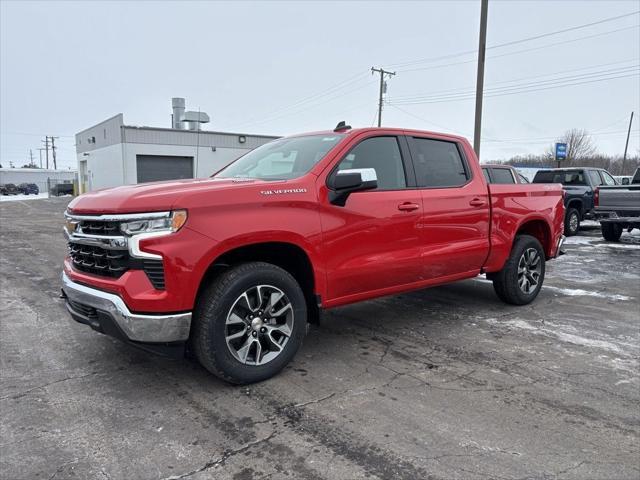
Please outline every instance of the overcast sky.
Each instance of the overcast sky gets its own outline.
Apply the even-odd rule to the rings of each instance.
[[[30,147],[36,157],[44,135],[60,136],[59,164],[76,168],[73,134],[122,111],[126,124],[170,127],[171,96],[186,97],[187,109],[207,111],[211,118],[208,130],[281,135],[333,127],[341,119],[354,126],[371,126],[376,117],[378,83],[368,69],[377,65],[398,72],[389,82],[382,124],[473,135],[474,99],[480,1],[372,2],[102,2],[2,1],[1,6],[0,163],[26,164]],[[539,153],[566,129],[583,128],[593,133],[599,151],[622,155],[630,111],[640,117],[640,14],[632,15],[531,40],[525,39],[640,11],[640,1],[489,1],[482,160],[499,160],[518,154]],[[640,148],[639,118],[635,119],[629,151],[637,155]]]

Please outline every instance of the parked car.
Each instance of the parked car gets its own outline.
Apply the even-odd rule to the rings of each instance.
[[[600,221],[602,234],[605,239],[609,241],[619,241],[623,231],[626,229],[630,231],[635,228],[640,228],[640,168],[638,168],[633,176],[630,184],[617,186],[601,186],[597,188],[595,198],[595,211]]]
[[[536,172],[532,183],[561,183],[565,192],[565,235],[569,236],[576,235],[580,228],[581,221],[594,218],[594,190],[601,185],[616,185],[614,178],[606,170],[595,168],[565,168],[561,169],[543,169]]]
[[[481,167],[487,183],[502,184],[530,183],[527,178],[522,175],[514,168],[510,166],[497,164],[486,164]]]
[[[36,184],[32,183],[22,183],[17,187],[20,192],[26,195],[33,194],[39,195],[39,188]]]
[[[5,195],[18,195],[20,192],[16,186],[15,184],[9,183],[8,184],[0,185],[0,194]]]
[[[634,176],[614,176],[615,182],[619,185],[627,185],[631,184],[633,177]]]
[[[74,191],[72,183],[59,183],[52,186],[50,190],[50,195],[52,196],[73,195]]]
[[[335,130],[276,139],[246,154],[208,179],[184,180],[127,186],[86,193],[72,200],[65,214],[69,253],[63,262],[62,287],[68,311],[76,321],[145,349],[180,355],[187,343],[206,369],[232,383],[251,383],[271,377],[291,361],[307,332],[307,322],[317,317],[319,311],[364,300],[452,282],[486,273],[500,299],[509,304],[522,305],[533,302],[543,285],[546,262],[561,253],[564,210],[561,186],[487,184],[472,146],[462,137],[401,129],[379,128],[352,129],[341,123]]]

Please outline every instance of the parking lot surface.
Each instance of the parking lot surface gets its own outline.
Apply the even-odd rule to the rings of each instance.
[[[535,303],[524,307],[505,306],[496,298],[490,283],[481,278],[408,294],[379,299],[326,312],[321,325],[312,327],[298,356],[282,374],[262,384],[233,388],[212,376],[193,361],[165,359],[138,351],[71,321],[58,295],[61,264],[66,248],[60,227],[68,198],[0,204],[2,253],[0,259],[2,298],[0,309],[1,382],[0,387],[0,476],[6,479],[242,479],[246,480],[271,479],[636,479],[640,477],[640,236],[625,233],[620,244],[606,244],[595,226],[568,241],[567,255],[548,264],[546,283]]]

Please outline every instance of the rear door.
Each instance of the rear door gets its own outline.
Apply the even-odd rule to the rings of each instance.
[[[479,168],[473,169],[468,159],[474,154],[466,151],[463,144],[443,138],[411,135],[407,137],[409,143],[416,176],[416,182],[423,200],[423,211],[421,225],[421,233],[423,245],[423,273],[427,280],[472,272],[479,272],[487,256],[489,249],[489,227],[490,215],[488,190]]]
[[[421,229],[422,203],[420,191],[416,189],[407,146],[403,138],[393,135],[375,135],[359,139],[342,157],[329,175],[330,177],[340,170],[367,168],[376,169],[378,189],[351,193],[344,206],[335,206],[328,201],[326,193],[321,193],[320,210],[323,233],[322,249],[325,261],[330,300],[352,296],[366,296],[367,292],[383,291],[418,281],[421,276],[420,259],[423,247]]]

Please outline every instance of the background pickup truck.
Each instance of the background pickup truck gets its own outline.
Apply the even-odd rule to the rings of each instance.
[[[380,128],[351,129],[342,123],[335,130],[278,139],[251,151],[210,178],[134,185],[88,193],[72,200],[66,213],[65,231],[69,241],[69,253],[64,262],[62,287],[68,310],[75,320],[140,347],[156,351],[184,352],[185,342],[206,369],[232,383],[260,382],[278,372],[293,358],[307,332],[307,322],[316,318],[320,310],[487,274],[501,300],[518,306],[534,301],[543,284],[546,261],[559,255],[562,238],[564,212],[561,185],[487,184],[471,145],[464,138],[421,131]]]
[[[617,185],[614,179],[606,170],[595,168],[567,168],[563,169],[547,169],[537,171],[531,183],[561,183],[565,192],[565,212],[564,233],[568,236],[576,235],[580,228],[580,222],[584,219],[590,219],[594,217],[594,194],[597,187],[603,185]]]
[[[622,233],[626,228],[629,232],[634,228],[640,228],[640,168],[635,172],[630,185],[612,186],[601,186],[596,190],[595,199],[595,212],[600,221],[603,238],[609,241],[619,241]]]
[[[520,174],[515,168],[508,165],[494,164],[482,164],[482,170],[488,184],[510,184],[523,183],[525,184],[530,183],[527,178]]]

